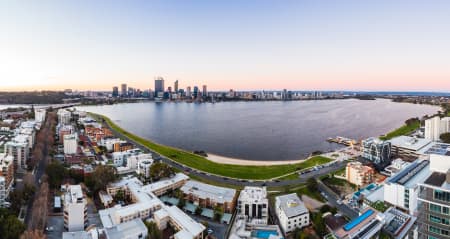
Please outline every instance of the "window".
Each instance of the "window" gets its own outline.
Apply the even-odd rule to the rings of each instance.
[[[434,190],[434,199],[447,202],[450,202],[450,193],[448,192],[443,191],[439,190]]]
[[[440,213],[441,213],[441,206],[433,204],[430,203],[429,206],[429,210],[433,212]]]

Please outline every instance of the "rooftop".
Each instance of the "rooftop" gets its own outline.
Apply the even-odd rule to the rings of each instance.
[[[404,238],[411,228],[416,220],[416,217],[410,215],[402,212],[398,210],[393,207],[392,207],[385,211],[384,214],[385,220],[385,224],[384,229],[392,236],[396,239],[399,239]]]
[[[423,154],[434,154],[441,155],[450,156],[450,144],[435,142],[433,142],[426,147],[421,150],[420,153]]]
[[[285,214],[288,218],[297,216],[303,214],[308,213],[308,211],[305,206],[304,204],[297,195],[296,193],[275,197],[276,202],[275,204],[277,208],[281,209]]]
[[[127,238],[130,236],[134,235],[138,235],[139,233],[146,232],[147,228],[141,219],[134,219],[134,220],[119,224],[115,226],[110,228],[106,228],[105,231],[106,234],[108,239],[118,239]]]
[[[433,141],[426,139],[413,137],[407,136],[400,136],[398,137],[392,138],[392,139],[388,141],[394,146],[403,148],[415,151],[417,151],[423,148],[431,143]]]
[[[205,199],[209,198],[219,203],[230,202],[234,200],[236,194],[236,190],[228,188],[220,187],[202,183],[200,182],[189,180],[185,185],[181,187],[181,191],[182,191],[187,194],[194,194],[198,196],[200,198]]]
[[[267,195],[267,192],[265,187],[253,187],[247,186],[240,192],[239,199],[240,200],[252,200],[257,201],[266,199]]]
[[[427,160],[421,160],[423,161],[416,160],[408,166],[395,175],[389,179],[388,180],[389,183],[395,183],[406,186],[412,186],[418,183],[419,182],[423,181],[425,173],[426,174],[428,174],[429,170],[429,163],[431,163]]]
[[[425,181],[424,183],[430,185],[438,187],[441,187],[444,183],[446,180],[446,174],[437,172],[433,172]]]

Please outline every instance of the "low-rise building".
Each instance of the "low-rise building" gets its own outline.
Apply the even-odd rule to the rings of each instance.
[[[287,233],[294,231],[297,228],[302,228],[310,224],[309,212],[306,208],[304,204],[297,195],[298,194],[292,193],[294,194],[290,194],[276,197],[275,200],[275,211],[278,218],[280,224],[284,232]]]
[[[146,226],[141,219],[134,219],[114,226],[109,228],[104,228],[105,235],[107,239],[146,239],[148,235],[148,230]]]
[[[247,221],[253,221],[257,224],[267,224],[268,214],[268,205],[267,192],[265,187],[252,187],[246,186],[241,192],[238,199],[237,208],[237,213],[243,216],[245,216]]]
[[[384,225],[383,220],[383,215],[375,210],[371,208],[366,208],[359,216],[346,224],[342,227],[338,229],[333,233],[336,239],[351,239],[353,238],[368,239],[372,238],[378,234],[382,229]]]
[[[421,150],[430,144],[432,141],[428,139],[406,136],[400,136],[391,139],[391,140],[387,141],[390,142],[392,146],[392,154],[397,157],[400,157],[405,159],[409,159],[413,158],[414,159],[420,156],[420,150]]]
[[[0,207],[2,207],[6,206],[6,199],[8,196],[11,190],[14,179],[13,157],[9,155],[4,154],[0,154]]]
[[[359,186],[363,186],[372,183],[374,179],[375,171],[372,167],[366,166],[361,163],[362,162],[349,162],[346,167],[346,169],[345,173],[347,181],[351,183]]]
[[[160,230],[166,229],[169,224],[177,231],[173,236],[174,239],[199,239],[203,238],[203,231],[206,229],[205,226],[197,222],[182,211],[182,210],[175,206],[164,206],[161,210],[157,211],[154,215],[154,219]]]
[[[143,159],[139,161],[137,170],[135,171],[140,175],[141,175],[146,178],[150,178],[151,174],[150,175],[150,170],[153,163],[153,160],[151,159]]]
[[[87,220],[87,202],[85,198],[80,185],[69,185],[65,187],[66,191],[63,198],[64,202],[64,228],[70,232],[76,231],[80,231],[84,230],[87,226],[88,221]]]
[[[372,162],[376,167],[383,168],[389,164],[390,164],[391,158],[391,143],[386,141],[383,141],[377,138],[372,137],[362,141],[362,156],[366,159]]]
[[[237,195],[235,189],[220,187],[202,183],[196,181],[190,180],[183,185],[180,189],[183,193],[186,199],[190,201],[195,205],[208,208],[215,208],[217,207],[222,208],[223,212],[229,213],[233,213],[235,206],[236,199]]]

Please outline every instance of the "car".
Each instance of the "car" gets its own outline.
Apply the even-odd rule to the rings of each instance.
[[[51,226],[48,227],[47,226],[45,230],[48,232],[53,232],[54,230],[55,229]]]
[[[207,231],[208,234],[212,234],[214,231],[210,228],[208,228]]]
[[[338,200],[335,202],[339,205],[343,204],[342,203],[342,200]]]

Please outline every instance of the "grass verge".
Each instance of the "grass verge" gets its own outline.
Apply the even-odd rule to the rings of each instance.
[[[385,135],[380,137],[381,140],[388,140],[398,136],[406,135],[411,133],[419,128],[420,128],[420,122],[414,122],[412,123],[406,126],[406,124],[395,130],[390,132],[389,133]]]
[[[133,134],[121,128],[106,116],[90,113],[93,116],[98,119],[103,119],[112,129],[126,137],[172,160],[185,165],[189,167],[209,173],[239,179],[264,180],[282,176],[302,169],[326,163],[332,161],[332,159],[320,156],[315,156],[303,162],[295,164],[276,165],[264,166],[252,166],[242,165],[222,164],[211,161],[201,156],[176,148],[155,143],[151,141]]]

